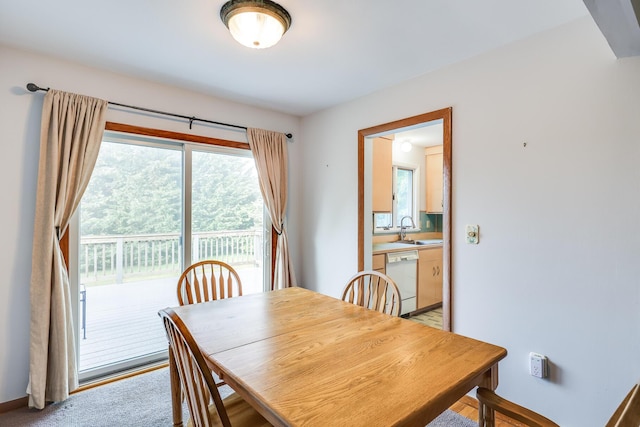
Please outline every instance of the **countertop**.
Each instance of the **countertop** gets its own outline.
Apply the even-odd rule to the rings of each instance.
[[[410,250],[422,250],[435,248],[442,247],[443,243],[443,239],[426,239],[417,241],[422,242],[425,244],[403,243],[399,241],[386,243],[376,243],[372,245],[372,255],[381,254],[391,252],[396,252]]]

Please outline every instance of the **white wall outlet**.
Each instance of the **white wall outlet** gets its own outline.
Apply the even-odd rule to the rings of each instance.
[[[539,354],[531,352],[530,355],[530,375],[539,378],[546,378],[548,375],[548,360],[546,356]]]
[[[477,225],[466,225],[465,236],[466,234],[466,243],[469,244],[478,244],[479,242],[479,226]]]

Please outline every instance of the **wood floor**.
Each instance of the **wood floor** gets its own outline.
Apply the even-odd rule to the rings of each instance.
[[[433,327],[438,329],[442,329],[443,321],[442,307],[440,307],[417,315],[413,315],[407,318],[410,320]]]

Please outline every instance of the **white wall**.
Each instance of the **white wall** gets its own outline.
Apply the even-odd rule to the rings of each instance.
[[[640,208],[640,58],[616,60],[595,24],[588,17],[361,99],[303,118],[304,152],[301,159],[304,172],[303,227],[308,234],[301,243],[304,285],[335,297],[357,267],[357,130],[446,107],[453,106],[453,327],[456,332],[504,346],[510,355],[500,364],[500,393],[544,414],[564,426],[602,426],[640,374],[640,242],[637,225]],[[528,352],[546,353],[551,363],[551,378],[543,380],[528,376]],[[464,224],[480,224],[480,245],[464,245]]]
[[[134,79],[0,46],[0,131],[0,173],[2,209],[0,209],[0,219],[2,226],[3,254],[0,258],[0,403],[23,397],[28,382],[29,336],[29,288],[36,184],[38,167],[40,118],[43,93],[32,94],[25,90],[26,83],[33,82],[42,86],[98,97],[112,101],[240,125],[294,133],[294,141],[289,145],[292,176],[299,175],[297,158],[301,147],[299,118],[222,100],[196,93]],[[241,141],[246,141],[246,133],[213,128],[196,123],[192,132],[185,122],[152,117],[127,111],[110,109],[107,118],[111,121]],[[291,206],[295,207],[299,183],[291,179]],[[288,226],[295,236],[297,214],[293,214]],[[296,240],[291,243],[294,263],[298,261]]]

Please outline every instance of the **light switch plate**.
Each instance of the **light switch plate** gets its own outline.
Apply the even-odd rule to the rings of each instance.
[[[466,225],[466,243],[469,244],[478,244],[479,242],[479,226],[477,225]]]

